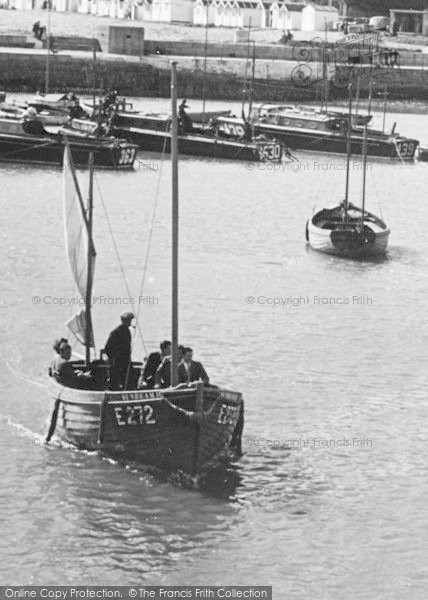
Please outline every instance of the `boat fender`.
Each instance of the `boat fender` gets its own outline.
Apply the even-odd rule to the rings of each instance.
[[[309,224],[309,220],[307,220],[305,230],[305,237],[307,242],[309,242],[309,230],[308,226]]]

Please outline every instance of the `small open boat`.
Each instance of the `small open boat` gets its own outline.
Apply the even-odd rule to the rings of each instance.
[[[350,135],[352,120],[352,97],[350,89],[347,135],[347,160],[345,200],[340,204],[330,209],[324,208],[313,215],[308,221],[306,227],[306,240],[314,250],[349,258],[362,258],[378,256],[385,254],[387,248],[390,230],[382,219],[369,212],[365,208],[366,179],[367,163],[367,123],[364,128],[363,147],[363,179],[362,202],[361,208],[352,205],[349,201],[349,179],[351,150]]]
[[[347,219],[345,219],[345,202],[338,206],[331,209],[324,209],[318,212],[308,221],[307,230],[307,239],[313,249],[331,254],[354,258],[361,258],[385,254],[387,247],[390,231],[386,224],[379,218],[371,213],[349,203],[347,209]]]
[[[243,425],[243,402],[241,393],[198,382],[178,385],[177,369],[178,343],[178,126],[176,107],[176,63],[172,63],[172,109],[171,152],[173,190],[172,195],[172,247],[172,324],[171,387],[151,390],[138,389],[137,382],[142,369],[141,363],[134,362],[129,366],[124,389],[111,391],[110,364],[91,356],[94,345],[92,326],[92,286],[95,263],[95,251],[92,239],[92,194],[93,160],[90,161],[89,205],[84,205],[72,163],[70,149],[66,147],[64,158],[64,204],[68,257],[77,288],[85,304],[85,310],[77,315],[86,350],[85,361],[69,361],[73,368],[85,368],[91,372],[90,382],[78,387],[68,387],[51,375],[49,389],[54,405],[47,441],[55,435],[81,449],[98,450],[103,454],[127,461],[133,461],[192,476],[197,476],[224,457],[233,449],[239,452]]]

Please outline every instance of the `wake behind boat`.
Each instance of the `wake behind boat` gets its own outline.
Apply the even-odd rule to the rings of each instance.
[[[92,325],[92,287],[95,263],[95,250],[92,238],[92,219],[93,159],[90,160],[90,180],[88,205],[84,206],[68,144],[64,156],[64,211],[68,257],[77,287],[86,308],[69,321],[69,328],[84,341],[86,353],[85,361],[71,361],[71,347],[64,339],[54,346],[60,357],[51,371],[49,390],[55,401],[47,441],[54,435],[82,449],[97,450],[106,455],[196,476],[227,455],[233,448],[239,451],[243,424],[243,401],[240,393],[189,379],[190,383],[178,384],[178,167],[178,123],[176,111],[176,63],[172,63],[172,129],[171,133],[173,230],[172,279],[172,349],[170,359],[170,386],[162,389],[137,389],[143,364],[126,360],[126,377],[117,386],[117,364],[113,361],[96,360],[93,355],[94,341]],[[130,336],[126,324],[130,324],[134,315],[128,312],[123,318],[123,335]]]

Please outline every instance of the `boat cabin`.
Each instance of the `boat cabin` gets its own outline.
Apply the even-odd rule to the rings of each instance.
[[[253,107],[250,116],[251,123],[276,125],[282,127],[298,128],[322,131],[329,130],[340,130],[343,125],[343,117],[336,114],[325,113],[311,107],[299,107],[287,105],[270,105],[266,104]]]

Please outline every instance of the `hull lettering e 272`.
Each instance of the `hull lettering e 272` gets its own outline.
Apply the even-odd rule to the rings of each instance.
[[[154,410],[152,406],[148,404],[142,405],[129,405],[115,406],[114,411],[116,419],[116,422],[119,427],[124,426],[153,425],[157,422],[154,414]]]

